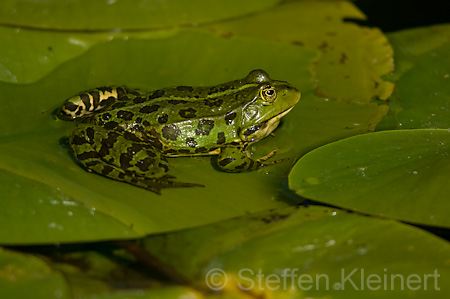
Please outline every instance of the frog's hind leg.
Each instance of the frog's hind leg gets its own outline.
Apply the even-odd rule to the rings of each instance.
[[[203,185],[179,182],[175,181],[172,175],[167,174],[169,168],[167,160],[150,144],[127,132],[118,132],[96,127],[95,128],[88,124],[80,124],[70,137],[70,142],[73,152],[76,157],[85,167],[88,171],[92,171],[116,180],[126,182],[152,191],[158,194],[160,194],[162,188],[194,187]]]
[[[58,114],[58,117],[65,120],[72,120],[84,118],[95,112],[108,108],[121,103],[126,103],[129,98],[125,96],[130,91],[124,87],[101,87],[84,91],[74,96],[69,98],[65,101]],[[133,91],[134,96],[135,98],[138,91]]]

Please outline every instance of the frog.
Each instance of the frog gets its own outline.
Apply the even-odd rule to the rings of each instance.
[[[147,92],[122,86],[107,86],[86,90],[67,99],[58,112],[58,118],[65,120],[80,120],[71,132],[68,140],[73,156],[86,170],[161,194],[161,188],[199,187],[203,184],[179,182],[170,172],[168,158],[177,157],[213,155],[217,156],[216,164],[220,170],[231,173],[254,171],[264,167],[282,162],[287,159],[269,161],[280,149],[275,149],[262,157],[254,159],[249,151],[249,146],[271,134],[279,124],[282,117],[292,110],[302,96],[299,90],[285,81],[272,80],[264,70],[257,69],[252,71],[244,78],[213,86],[178,86],[159,89]]]

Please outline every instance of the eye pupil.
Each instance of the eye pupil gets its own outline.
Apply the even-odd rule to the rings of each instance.
[[[270,85],[266,85],[265,87],[261,89],[261,94],[260,94],[265,104],[265,105],[269,105],[273,103],[275,101],[277,94],[275,87]]]

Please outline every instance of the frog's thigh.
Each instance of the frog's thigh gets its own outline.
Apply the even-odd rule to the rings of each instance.
[[[240,147],[233,147],[229,146],[231,147],[226,147],[222,148],[218,156],[217,165],[223,170],[227,172],[241,172],[255,170],[261,167],[261,163],[252,159],[248,157],[244,148]]]
[[[110,131],[100,127],[81,124],[72,134],[70,138],[71,146],[76,157],[87,169],[112,178],[126,181],[135,176],[149,178],[158,178],[164,176],[169,169],[167,161],[161,154],[150,145],[142,141],[132,134],[125,132]]]

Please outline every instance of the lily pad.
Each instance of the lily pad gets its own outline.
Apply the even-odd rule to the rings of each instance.
[[[308,207],[292,207],[250,215],[222,222],[215,225],[159,236],[151,236],[142,241],[142,245],[150,252],[196,283],[226,294],[238,292],[254,296],[280,298],[319,298],[327,296],[331,298],[398,298],[407,293],[410,298],[446,298],[449,288],[445,278],[450,274],[449,259],[450,245],[442,239],[416,228],[395,221],[363,216],[330,208],[312,206]],[[407,285],[405,281],[418,279],[422,282]],[[397,279],[391,280],[392,275],[397,275]]]
[[[385,131],[348,138],[319,148],[303,156],[294,167],[289,177],[289,185],[298,195],[328,204],[369,214],[398,219],[421,224],[450,227],[450,221],[447,212],[450,208],[447,195],[450,191],[449,183],[450,177],[450,133],[447,129],[409,130]]]
[[[390,111],[384,120],[378,125],[377,130],[396,129],[439,128],[450,128],[450,60],[447,55],[450,51],[450,25],[446,24],[421,28],[417,28],[388,34],[389,41],[393,46],[395,51],[396,71],[386,78],[395,82],[396,88],[390,100]]]
[[[19,28],[0,26],[0,35],[2,38],[2,46],[0,49],[0,81],[19,84],[34,83],[50,73],[66,61],[78,57],[90,49],[94,45],[110,41],[114,39],[128,39],[127,33],[88,33],[76,32],[72,33],[55,31],[35,30],[23,28]],[[135,38],[156,39],[168,37],[176,33],[176,30],[159,30],[161,31],[142,32],[133,34]]]
[[[123,30],[130,30],[159,29],[163,27],[197,24],[241,16],[263,10],[275,4],[280,0],[252,0],[243,2],[238,0],[232,0],[220,2],[213,0],[198,0],[194,2],[187,0],[146,1],[128,0],[93,1],[89,0],[69,1],[50,0],[42,1],[12,0],[5,0],[0,3],[0,25],[57,30],[89,30],[93,31],[118,29]]]

